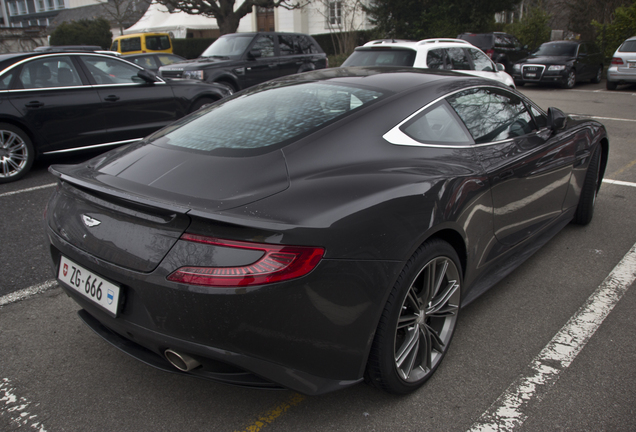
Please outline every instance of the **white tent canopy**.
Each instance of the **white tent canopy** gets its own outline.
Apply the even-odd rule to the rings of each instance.
[[[154,32],[172,32],[174,38],[185,38],[188,29],[195,30],[218,29],[218,27],[215,19],[197,15],[192,15],[182,12],[170,13],[165,6],[153,2],[140,20],[132,26],[124,30],[124,34]]]

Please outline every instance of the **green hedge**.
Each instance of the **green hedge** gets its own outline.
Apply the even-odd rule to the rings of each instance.
[[[172,39],[173,47],[173,53],[186,58],[187,59],[193,59],[199,57],[203,51],[213,43],[217,38],[189,38],[185,39],[181,38],[181,39]]]

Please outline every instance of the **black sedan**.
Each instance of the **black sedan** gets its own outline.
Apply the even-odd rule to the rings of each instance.
[[[601,80],[603,68],[603,56],[593,43],[581,41],[553,41],[544,43],[531,55],[513,66],[513,78],[517,86],[522,86],[527,83],[546,84],[557,84],[564,88],[573,88],[577,82],[590,81],[597,84]]]
[[[137,143],[111,151],[83,164],[50,167],[59,182],[45,215],[54,271],[63,289],[83,308],[78,315],[94,331],[121,350],[157,368],[244,386],[271,388],[284,387],[308,394],[319,394],[356,384],[364,379],[390,392],[401,394],[415,390],[431,376],[448,350],[461,308],[513,270],[568,223],[589,223],[609,153],[606,129],[596,121],[571,119],[555,108],[546,112],[518,93],[494,81],[446,72],[392,69],[344,68],[310,72],[262,84],[206,107]]]
[[[86,52],[62,52],[51,53],[16,53],[0,55],[0,184],[22,178],[29,171],[35,158],[40,156],[115,146],[140,140],[145,136],[190,113],[229,94],[223,86],[192,81],[167,82],[138,66],[112,56]]]

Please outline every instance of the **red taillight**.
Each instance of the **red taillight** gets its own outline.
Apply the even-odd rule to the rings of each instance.
[[[611,61],[611,64],[616,65],[623,65],[624,63],[622,59],[617,57],[613,57]]]
[[[262,258],[248,265],[237,267],[182,267],[168,276],[168,280],[175,282],[197,285],[221,287],[235,287],[267,284],[297,278],[305,275],[312,271],[320,261],[324,253],[324,249],[311,247],[278,245],[244,242],[220,239],[186,233],[181,236],[181,240],[196,242],[223,247],[259,251],[263,252]]]
[[[488,55],[488,57],[492,59],[493,56],[495,51],[493,50],[495,49],[489,49],[484,52]]]

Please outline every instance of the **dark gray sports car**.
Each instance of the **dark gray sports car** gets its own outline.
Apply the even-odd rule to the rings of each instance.
[[[250,387],[287,388],[308,394],[319,394],[356,384],[364,379],[392,393],[405,394],[418,388],[433,374],[449,347],[461,308],[504,277],[570,222],[589,223],[608,157],[608,138],[604,127],[596,121],[571,119],[555,108],[546,112],[518,93],[495,82],[448,72],[390,69],[343,68],[312,72],[265,83],[216,102],[136,143],[112,151],[83,164],[50,167],[59,184],[46,209],[46,229],[56,276],[64,290],[83,307],[78,315],[100,336],[125,352],[157,368]]]

